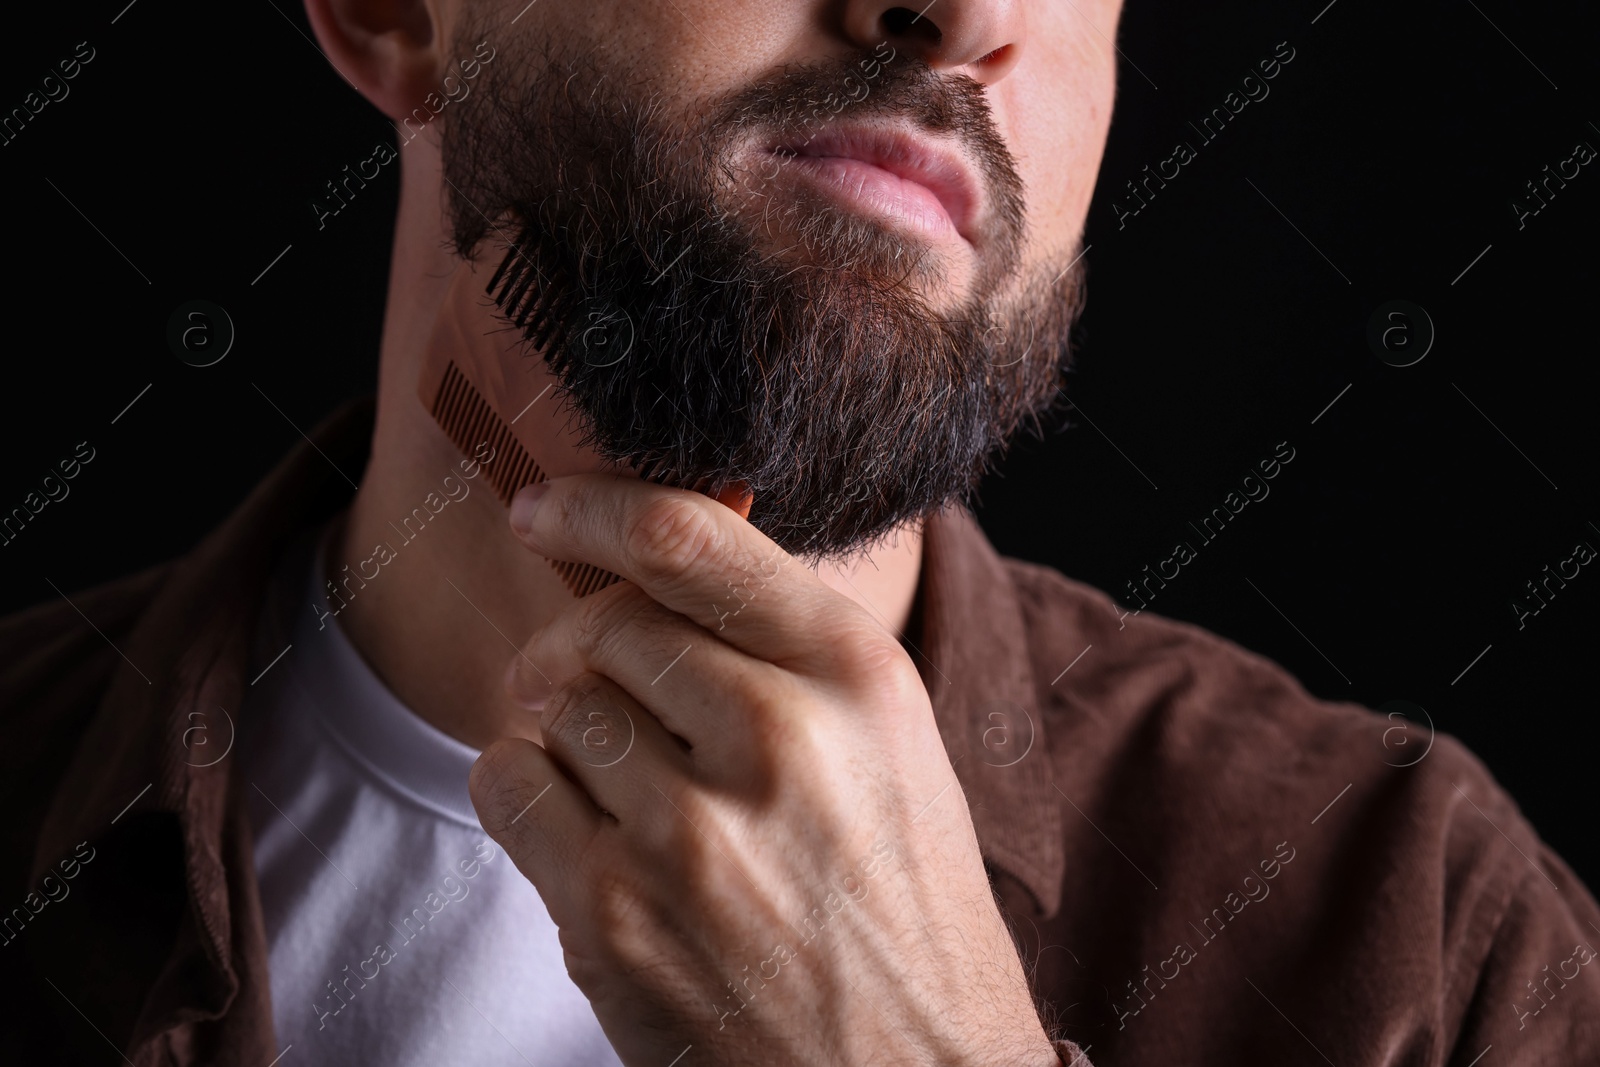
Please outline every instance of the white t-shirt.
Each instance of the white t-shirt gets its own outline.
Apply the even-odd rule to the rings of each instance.
[[[555,926],[537,892],[482,830],[468,796],[468,771],[479,752],[424,723],[385,687],[328,612],[322,587],[326,530],[314,553],[290,552],[278,577],[303,589],[287,635],[289,649],[249,691],[239,745],[269,950],[274,1024],[285,1067],[343,1067],[460,1064],[613,1067],[620,1064],[583,993],[568,978]]]

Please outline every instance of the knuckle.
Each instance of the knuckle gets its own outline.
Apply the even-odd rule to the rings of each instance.
[[[561,744],[569,747],[576,743],[576,735],[583,731],[583,714],[603,693],[603,684],[599,676],[589,673],[584,673],[571,680],[548,699],[540,719],[541,738],[548,744]]]
[[[548,839],[538,833],[545,811],[540,811],[533,803],[544,793],[549,783],[523,779],[507,785],[500,795],[495,816],[496,821],[495,832],[504,835],[505,841],[524,850],[548,847]]]
[[[910,665],[904,650],[893,637],[876,624],[865,624],[843,628],[835,644],[836,663],[839,670],[853,681],[872,681]]]
[[[670,795],[663,795],[662,803],[642,821],[638,841],[650,863],[680,871],[692,872],[704,866],[706,853],[714,854],[708,838],[713,839],[718,835],[719,815],[701,796],[698,790],[678,789]]]
[[[780,796],[782,788],[776,780],[776,766],[781,762],[814,767],[838,765],[841,755],[841,741],[850,741],[848,733],[842,733],[837,722],[825,715],[797,714],[769,723],[760,732],[748,760],[750,766],[744,786],[744,795],[758,805],[770,803]]]
[[[916,667],[903,652],[895,662],[887,665],[873,677],[870,699],[880,707],[897,709],[925,705],[929,700],[928,692]]]
[[[928,700],[927,694],[919,672],[905,651],[891,635],[874,627],[864,627],[840,638],[836,646],[834,665],[847,686],[867,707],[902,707]]]
[[[520,795],[530,787],[524,776],[521,757],[513,743],[499,742],[487,748],[471,770],[469,781],[474,793],[488,800],[487,810],[499,830],[509,823],[511,814],[517,810]]]
[[[780,680],[769,673],[759,670],[738,670],[721,679],[724,690],[733,705],[740,709],[747,721],[758,723],[776,719],[782,715],[787,703],[780,689]]]
[[[584,962],[600,977],[621,967],[630,971],[651,961],[660,953],[660,929],[663,925],[658,914],[659,907],[647,886],[638,879],[615,870],[600,873],[591,884],[589,899],[589,927],[596,936],[584,948]]]
[[[597,875],[591,882],[589,896],[591,913],[596,929],[603,931],[608,940],[622,938],[646,922],[644,894],[636,881],[615,871],[606,871]]]
[[[563,962],[573,982],[588,995],[593,996],[593,990],[599,989],[612,971],[609,962],[601,952],[595,935],[586,924],[580,929],[570,924],[558,928],[558,940],[563,950]]]
[[[705,508],[684,496],[674,495],[655,498],[641,510],[629,529],[626,546],[627,556],[642,578],[649,580],[671,579],[710,555],[719,541],[715,521]]]
[[[577,608],[572,618],[571,634],[574,649],[585,663],[596,665],[605,663],[610,656],[618,651],[617,645],[629,639],[630,624],[653,612],[655,605],[638,587],[628,584],[619,584],[586,598]]]
[[[710,824],[705,812],[691,812],[686,808],[681,816],[666,829],[663,843],[667,851],[665,857],[686,884],[701,886],[717,862],[727,862],[714,848],[708,835],[717,833],[715,826]],[[680,800],[679,804],[682,808],[685,802]]]
[[[575,613],[571,631],[573,644],[577,652],[586,660],[590,660],[601,646],[611,627],[609,615],[603,604],[595,602],[595,597],[585,598]]]

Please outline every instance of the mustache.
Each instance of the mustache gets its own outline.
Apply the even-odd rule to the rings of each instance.
[[[845,58],[790,64],[711,104],[710,138],[722,148],[758,137],[772,145],[805,143],[842,119],[869,122],[900,120],[927,134],[954,138],[978,170],[999,224],[1008,235],[1020,235],[1025,215],[1024,187],[1015,160],[995,122],[984,85],[969,77],[939,73],[924,61],[893,51],[885,58],[874,52],[865,59]]]

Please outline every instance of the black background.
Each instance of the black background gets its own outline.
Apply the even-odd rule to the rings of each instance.
[[[1600,837],[1594,833],[1593,673],[1600,567],[1588,566],[1520,629],[1510,601],[1584,540],[1600,549],[1594,442],[1594,239],[1600,203],[1600,160],[1586,166],[1520,228],[1510,202],[1582,140],[1600,149],[1591,26],[1499,0],[1381,4],[1375,0],[1134,6],[1124,14],[1118,108],[1086,237],[1091,283],[1069,424],[1019,445],[984,491],[980,517],[1002,551],[1046,562],[1116,595],[1185,539],[1200,550],[1149,609],[1206,626],[1284,664],[1317,696],[1371,705],[1405,699],[1484,758],[1543,834],[1591,885],[1600,885]],[[9,267],[2,510],[10,511],[82,440],[96,458],[0,555],[0,610],[13,610],[183,552],[230,511],[278,459],[339,400],[373,388],[397,180],[393,164],[320,231],[311,204],[324,183],[393,137],[386,122],[325,65],[293,0],[228,5],[113,1],[12,10],[0,105],[7,113],[84,40],[96,56],[0,153]],[[165,342],[169,315],[194,298],[223,305],[238,330],[231,353],[207,369],[182,364]],[[1396,298],[1423,306],[1438,334],[1425,359],[1405,368],[1380,362],[1365,337],[1373,310]],[[1201,517],[1282,440],[1296,457],[1214,542],[1203,546],[1186,524]],[[1189,129],[1285,40],[1295,57],[1211,144]],[[1199,152],[1138,214],[1119,220],[1111,202],[1184,140]]]

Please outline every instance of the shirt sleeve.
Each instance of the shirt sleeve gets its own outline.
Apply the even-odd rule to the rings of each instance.
[[[1515,1065],[1600,1064],[1600,907],[1567,865],[1531,832],[1513,834],[1523,842],[1509,859],[1522,871],[1504,907],[1470,991],[1454,1047],[1438,1060],[1449,1067],[1511,1067]]]
[[[1063,1067],[1093,1067],[1082,1049],[1073,1042],[1063,1039],[1053,1039],[1052,1043]]]

